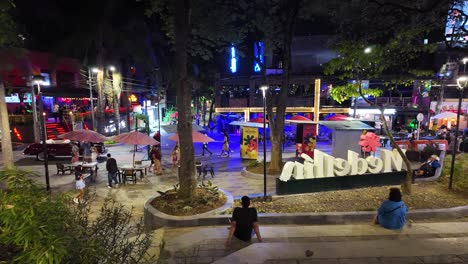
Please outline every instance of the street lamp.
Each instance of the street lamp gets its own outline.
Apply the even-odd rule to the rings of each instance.
[[[268,88],[267,84],[260,87],[261,91],[262,89],[263,101],[263,146],[264,160],[263,164],[264,170],[264,198],[266,198],[267,194],[267,185],[266,166],[266,92]]]
[[[45,121],[45,115],[43,104],[41,89],[41,84],[44,84],[44,77],[41,75],[34,75],[32,80],[33,84],[37,84],[38,91],[37,95],[39,100],[39,110],[41,114],[41,121],[40,119],[41,125],[41,132],[42,142],[44,157],[44,165],[45,171],[46,187],[47,191],[51,190],[50,189],[49,173],[48,168],[48,153],[46,140],[47,140]]]
[[[367,47],[364,49],[364,53],[367,54],[371,53],[372,52],[372,48],[371,47]]]
[[[458,105],[456,126],[454,143],[453,148],[450,173],[449,182],[449,189],[452,189],[453,177],[455,161],[456,156],[459,130],[460,117],[461,107],[463,96],[464,88],[467,86],[468,82],[468,77],[466,76],[462,76],[457,79],[457,87],[460,91],[459,101]]]

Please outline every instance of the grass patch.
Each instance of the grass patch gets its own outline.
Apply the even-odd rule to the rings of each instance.
[[[464,192],[468,193],[468,153],[461,153],[456,155],[455,165],[452,184],[454,191],[459,192]],[[440,181],[444,183],[448,187],[451,165],[452,155],[447,155],[445,158],[441,175]]]
[[[217,186],[214,186],[209,180],[208,184],[202,184],[198,186],[195,192],[195,196],[191,199],[181,199],[177,192],[177,187],[154,199],[151,203],[153,207],[162,212],[170,215],[181,216],[186,216],[204,213],[221,207],[226,203],[227,199],[226,195],[222,192],[218,191]]]
[[[348,190],[330,191],[306,194],[277,197],[273,197],[272,202],[264,202],[262,198],[256,198],[251,200],[251,206],[257,208],[258,213],[289,213],[312,212],[338,212],[361,211],[375,211],[380,206],[381,202],[388,198],[388,191],[391,186],[383,186]],[[431,209],[453,207],[468,205],[468,192],[463,193],[447,190],[447,185],[439,182],[426,182],[413,185],[413,193],[409,196],[403,196],[403,200],[410,210],[419,209]],[[239,200],[235,200],[233,207],[241,206]],[[232,210],[227,210],[226,214],[232,213]]]

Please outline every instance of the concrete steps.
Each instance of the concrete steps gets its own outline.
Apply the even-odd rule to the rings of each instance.
[[[264,243],[258,243],[256,238],[252,238],[252,243],[242,242],[234,239],[231,248],[225,250],[224,245],[228,232],[227,227],[186,228],[178,233],[172,235],[170,230],[166,229],[166,256],[169,263],[267,263],[271,264],[290,263],[461,263],[468,262],[468,222],[452,222],[450,223],[418,223],[399,231],[386,230],[371,224],[340,225],[304,226],[261,226],[261,232],[264,239]],[[313,252],[312,256],[306,257],[306,250]]]
[[[60,124],[56,123],[47,123],[46,126],[47,135],[47,139],[53,139],[53,140],[57,139],[58,135],[60,135],[66,133],[66,131],[64,127]]]

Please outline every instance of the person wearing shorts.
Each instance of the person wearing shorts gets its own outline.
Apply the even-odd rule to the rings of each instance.
[[[79,192],[75,197],[73,200],[75,203],[83,202],[84,190],[86,186],[84,179],[82,168],[81,164],[80,166],[75,167],[75,177],[76,183],[75,183],[77,191],[78,189],[79,191]]]

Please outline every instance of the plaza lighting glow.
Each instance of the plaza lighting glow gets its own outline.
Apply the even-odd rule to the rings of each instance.
[[[381,114],[381,111],[378,109],[357,109],[356,112],[356,114],[362,115],[369,114]],[[396,113],[396,110],[394,109],[385,109],[384,112],[385,115],[392,115]],[[352,113],[353,115],[354,109],[349,108],[349,109],[348,113],[351,115]]]
[[[94,73],[98,73],[99,71],[99,69],[97,68],[92,68],[92,72]]]
[[[372,48],[370,47],[368,47],[364,49],[364,53],[368,54],[372,52]]]
[[[266,91],[268,88],[268,86],[264,85],[259,88],[263,91],[262,92],[263,97],[267,96],[266,95]]]
[[[109,69],[109,70],[113,72],[117,69],[113,66],[110,66]]]
[[[457,84],[459,89],[462,89],[467,85],[468,81],[468,77],[466,76],[462,76],[457,79]]]

